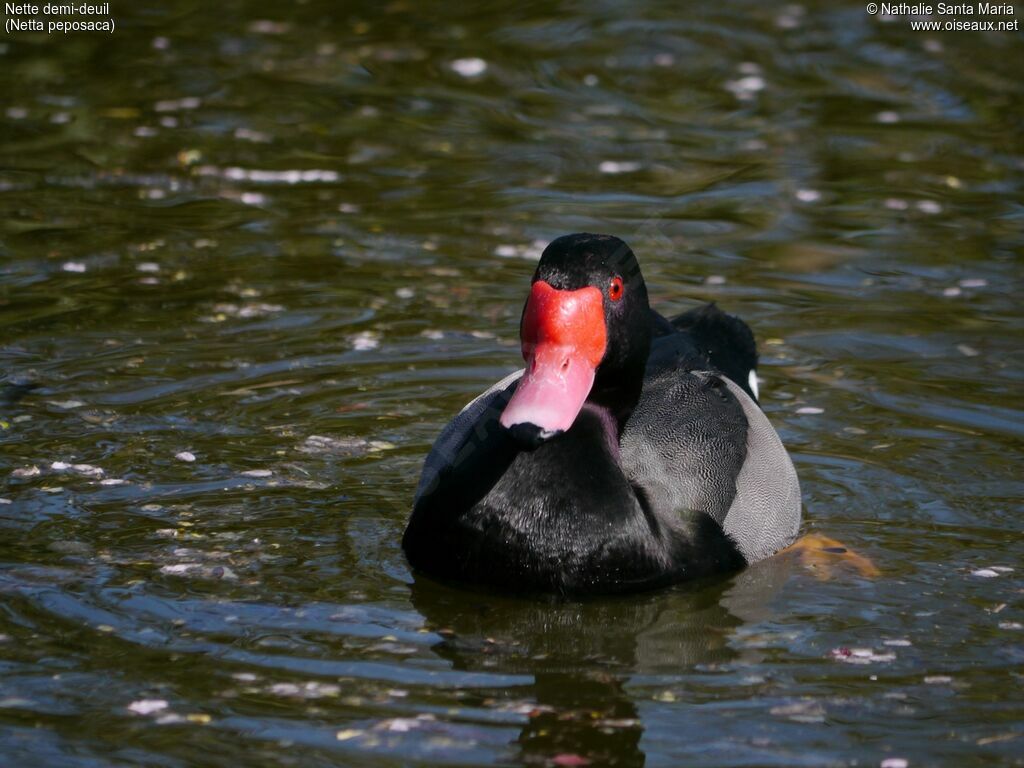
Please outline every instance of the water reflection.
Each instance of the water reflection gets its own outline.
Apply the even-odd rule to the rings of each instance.
[[[444,638],[431,649],[460,672],[502,671],[533,676],[532,686],[516,688],[515,697],[528,696],[527,719],[516,741],[523,764],[543,763],[558,755],[580,756],[598,765],[642,766],[646,759],[641,745],[644,727],[640,704],[628,686],[636,677],[684,675],[696,667],[714,667],[741,660],[750,664],[758,659],[758,651],[739,647],[734,641],[737,628],[770,619],[773,601],[791,574],[793,560],[785,556],[770,559],[727,579],[707,580],[662,591],[621,598],[565,602],[549,600],[522,599],[478,593],[417,577],[411,586],[412,605],[424,616],[426,625]]]

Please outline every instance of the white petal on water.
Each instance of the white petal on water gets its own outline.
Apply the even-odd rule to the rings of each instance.
[[[353,348],[358,351],[366,351],[375,349],[380,346],[380,342],[379,335],[373,332],[365,331],[353,335],[350,338]]]
[[[12,478],[19,478],[23,479],[38,476],[41,472],[37,466],[33,465],[28,467],[23,467],[15,469],[10,473]]]
[[[86,264],[82,262],[68,261],[63,264],[62,267],[63,271],[73,273],[85,273],[87,270]]]
[[[470,78],[477,77],[486,72],[488,65],[486,61],[480,58],[474,57],[467,57],[454,60],[449,65],[453,71],[463,77]]]
[[[807,203],[811,203],[819,201],[821,198],[821,192],[813,189],[798,189],[795,194],[797,200]]]
[[[880,768],[908,768],[909,764],[908,760],[904,758],[895,757],[891,757],[882,760],[880,764]]]
[[[641,168],[641,163],[633,161],[618,161],[606,160],[599,163],[599,172],[606,174],[618,174],[635,172]]]
[[[857,665],[863,665],[875,663],[884,663],[893,661],[897,658],[895,652],[878,652],[870,648],[838,648],[832,650],[830,654],[833,659],[845,663]]]
[[[948,297],[957,297],[961,295],[962,291],[960,287],[954,286],[953,287],[949,287],[943,290],[943,296]]]
[[[165,710],[169,707],[169,703],[165,700],[159,699],[143,699],[132,702],[126,708],[132,712],[141,715],[148,715]]]
[[[796,410],[796,414],[815,415],[824,413],[824,409],[819,407],[805,406]]]
[[[274,473],[270,470],[266,469],[254,469],[241,472],[240,474],[244,476],[258,478],[262,478],[271,476]]]
[[[70,410],[84,406],[85,402],[78,400],[71,399],[64,401],[47,401],[50,405],[65,410]]]
[[[726,90],[730,91],[735,97],[741,100],[747,100],[751,99],[759,92],[765,89],[766,85],[765,79],[758,75],[748,75],[735,80],[726,82],[725,85]]]
[[[959,285],[963,288],[980,288],[988,286],[988,281],[982,278],[967,278],[959,280]]]
[[[160,567],[160,572],[167,575],[184,575],[193,570],[201,567],[201,564],[197,563],[179,563],[177,564],[167,565]]]
[[[999,576],[1000,572],[992,568],[981,568],[971,572],[972,576],[983,578],[995,578]]]
[[[102,468],[87,464],[75,464],[70,466],[74,472],[90,477],[97,478],[104,476],[105,472]]]
[[[194,454],[188,451],[182,451],[176,454],[175,453],[175,458],[181,461],[189,463],[197,461]]]
[[[9,505],[13,504],[13,500],[5,498],[0,498],[0,505]]]

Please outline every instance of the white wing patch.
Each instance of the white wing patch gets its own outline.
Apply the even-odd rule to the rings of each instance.
[[[749,388],[754,395],[755,399],[759,400],[759,386],[758,388],[759,381],[755,370],[751,370],[749,373],[748,380]]]

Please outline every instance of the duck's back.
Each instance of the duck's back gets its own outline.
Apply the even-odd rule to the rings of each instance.
[[[640,401],[626,425],[621,442],[621,461],[624,472],[644,495],[653,512],[663,519],[687,518],[692,513],[703,512],[720,524],[749,563],[778,552],[795,538],[800,520],[800,491],[795,469],[777,434],[757,404],[733,380],[711,368],[685,332],[657,338],[649,360]]]

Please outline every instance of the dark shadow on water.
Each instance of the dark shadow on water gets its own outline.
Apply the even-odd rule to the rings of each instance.
[[[777,557],[731,577],[632,596],[564,602],[493,595],[443,585],[418,575],[411,587],[413,605],[424,617],[428,626],[445,638],[432,649],[459,671],[533,675],[533,687],[514,691],[517,699],[525,694],[531,705],[522,707],[529,717],[516,742],[522,764],[548,764],[555,755],[580,756],[594,765],[641,766],[645,764],[639,701],[628,689],[635,675],[669,676],[688,673],[694,666],[728,664],[741,656],[730,640],[739,627],[770,618],[772,600],[788,579],[792,560]]]

